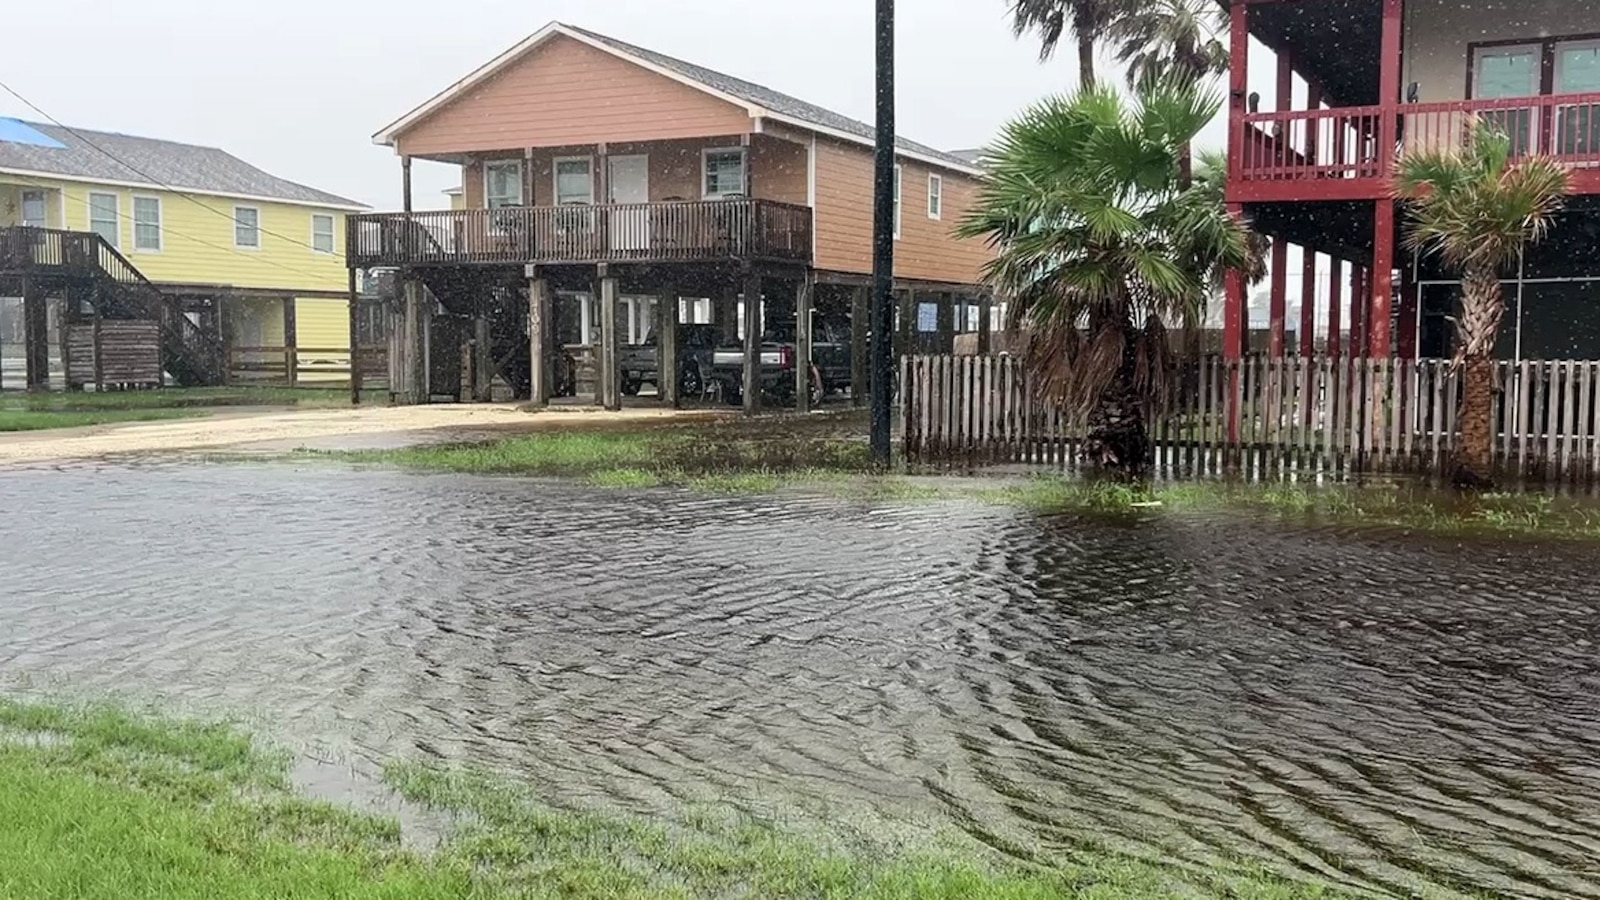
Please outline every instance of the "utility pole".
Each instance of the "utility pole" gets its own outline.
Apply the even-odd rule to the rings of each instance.
[[[876,0],[876,122],[873,255],[873,283],[871,303],[870,383],[871,403],[871,452],[874,463],[887,468],[891,457],[891,431],[890,410],[894,372],[893,347],[893,261],[895,141],[894,0]]]

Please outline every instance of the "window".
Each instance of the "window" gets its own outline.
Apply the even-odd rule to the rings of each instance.
[[[942,219],[942,177],[931,173],[928,178],[928,218],[936,220]]]
[[[902,221],[901,208],[902,182],[902,169],[901,165],[895,165],[894,170],[893,195],[893,236],[897,241],[901,236],[901,225]]]
[[[704,184],[703,196],[707,199],[718,199],[741,196],[746,193],[747,174],[746,169],[746,154],[743,148],[720,150],[707,149],[703,156]]]
[[[554,165],[555,196],[557,205],[582,204],[592,204],[594,200],[592,162],[589,157],[575,157],[571,158],[557,158]]]
[[[119,204],[117,195],[106,193],[89,193],[88,198],[90,231],[100,235],[112,248],[119,247]]]
[[[524,204],[523,191],[523,172],[521,160],[487,163],[484,170],[485,188],[485,201],[487,209],[495,209],[507,206],[520,206]]]
[[[312,247],[315,252],[333,254],[335,246],[335,224],[334,217],[330,214],[313,214],[311,218],[312,224]]]
[[[30,190],[22,192],[21,211],[22,217],[21,224],[26,227],[47,227],[48,221],[45,196],[43,191]]]
[[[916,330],[920,333],[932,333],[938,331],[938,304],[922,302],[917,305]]]
[[[133,197],[134,236],[134,250],[139,251],[155,252],[162,250],[161,207],[159,198],[151,197]]]
[[[258,208],[238,206],[234,208],[235,230],[235,246],[243,248],[260,248],[260,214]]]

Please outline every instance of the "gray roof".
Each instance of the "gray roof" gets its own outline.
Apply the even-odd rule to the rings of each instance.
[[[873,126],[769,88],[612,38],[606,35],[562,23],[564,27],[612,47],[620,52],[638,57],[694,81],[781,115],[791,117],[816,126],[844,132],[870,141],[875,139],[876,131]],[[902,150],[915,153],[957,166],[971,168],[970,160],[897,136],[896,144]]]
[[[963,160],[969,165],[977,167],[982,166],[984,158],[988,155],[988,151],[983,148],[972,148],[949,151],[951,155]]]
[[[0,169],[22,170],[105,182],[128,182],[197,192],[239,195],[299,203],[348,207],[365,207],[358,202],[273,176],[222,150],[163,140],[25,121],[25,125],[65,146],[60,148],[34,143],[0,139]]]

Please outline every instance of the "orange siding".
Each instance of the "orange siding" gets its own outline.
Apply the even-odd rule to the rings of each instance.
[[[804,205],[808,202],[808,146],[763,135],[753,137],[749,160],[752,184],[751,193],[754,198]]]
[[[982,241],[958,241],[949,232],[974,201],[977,182],[968,176],[942,170],[944,204],[940,221],[927,217],[929,167],[902,158],[901,237],[895,244],[895,273],[897,278],[972,284],[980,281],[980,268],[991,255]],[[816,151],[816,269],[865,274],[871,272],[873,154],[868,149],[819,138]]]
[[[509,67],[419,122],[397,137],[397,151],[404,155],[440,155],[489,151],[510,147],[553,147],[747,133],[752,121],[744,109],[564,36],[556,36]]]

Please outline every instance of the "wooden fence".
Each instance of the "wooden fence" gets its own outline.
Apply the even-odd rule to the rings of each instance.
[[[1170,470],[1444,471],[1459,438],[1460,377],[1445,360],[1410,361],[1316,357],[1271,359],[1259,356],[1230,361],[1209,357],[1179,369],[1175,401],[1150,424],[1158,468]],[[1040,395],[1018,356],[915,356],[902,359],[899,410],[903,449],[908,462],[929,465],[1030,464],[1069,468],[1078,462],[1087,424]],[[1496,363],[1493,421],[1495,464],[1501,475],[1554,480],[1600,480],[1600,361],[1524,361]]]

